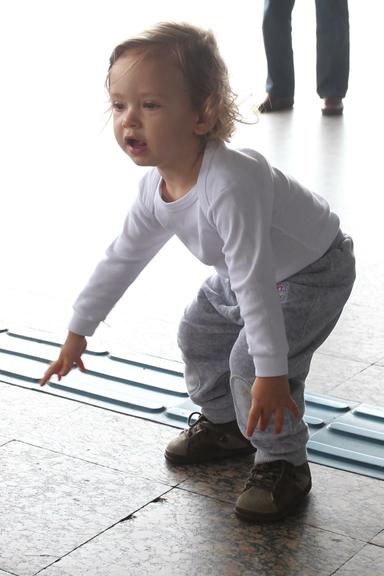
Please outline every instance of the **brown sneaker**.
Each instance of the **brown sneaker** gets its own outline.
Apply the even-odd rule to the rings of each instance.
[[[283,460],[269,462],[256,465],[252,468],[250,476],[241,495],[238,499],[235,508],[235,513],[240,517],[247,520],[261,523],[266,522],[272,522],[283,518],[293,512],[311,489],[311,473],[307,462],[300,466],[295,466]]]
[[[272,112],[279,111],[289,110],[293,108],[294,101],[293,98],[282,97],[278,97],[270,95],[268,95],[264,102],[259,105],[258,109],[260,113],[268,113]]]
[[[189,417],[188,422],[189,428],[183,431],[169,443],[166,449],[165,454],[166,459],[175,464],[192,464],[219,460],[254,453],[255,449],[251,443],[243,436],[239,429],[236,421],[223,424],[215,424],[209,421],[205,416],[198,413],[192,413]],[[191,423],[192,417],[196,414],[200,414],[196,422]]]

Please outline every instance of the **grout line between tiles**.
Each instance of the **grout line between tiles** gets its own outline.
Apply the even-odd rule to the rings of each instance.
[[[375,364],[375,363],[380,361],[380,358],[376,358],[375,360],[370,360],[366,359],[364,360],[360,358],[353,357],[349,354],[345,354],[341,355],[337,353],[328,352],[324,353],[326,352],[317,352],[318,354],[322,354],[322,356],[326,356],[343,360],[346,360],[362,364]]]
[[[196,495],[223,503],[227,504],[234,505],[234,502],[225,499],[207,495],[192,489],[188,488],[185,488],[181,485],[187,480],[184,480],[174,487],[176,489],[181,490],[185,492],[191,493]]]
[[[370,368],[379,364],[376,363],[380,361],[381,360],[377,360],[377,361],[370,363],[361,370],[354,375],[353,376],[349,376],[346,380],[347,381],[351,379],[356,377],[364,372]]]
[[[74,408],[67,413],[71,414],[81,409],[85,406],[89,406],[89,404],[76,399],[66,397],[51,393],[52,392],[47,392],[41,388],[32,387],[32,382],[30,387],[19,383],[0,380],[0,384],[3,384],[7,386],[13,386],[19,389],[24,390],[28,390],[35,393],[40,394],[47,395],[51,397],[61,399],[65,401],[69,401],[74,404]],[[75,404],[79,404],[76,407]],[[94,407],[99,407],[98,405]]]
[[[5,440],[3,444],[0,443],[0,449],[7,445],[8,444],[9,444],[13,442],[18,441],[16,439],[12,438],[8,440]],[[0,569],[1,571],[1,567]]]
[[[362,543],[364,548],[365,545],[372,544],[370,541],[363,540],[360,538],[351,535],[344,532],[322,527],[309,522],[303,521],[303,524],[306,526],[329,533],[356,541]],[[188,488],[183,488],[182,485],[185,481],[182,481],[180,484],[174,487],[174,490],[180,490],[200,496],[206,498],[217,501],[234,506],[234,502],[218,498],[198,492]],[[381,533],[381,530],[373,537],[374,538]],[[291,519],[288,516],[287,520]],[[381,546],[376,544],[376,546],[381,547]]]
[[[383,540],[383,544],[378,544],[372,541],[373,540],[378,536],[382,534],[384,535],[384,530],[382,529],[380,529],[378,533],[374,536],[373,537],[368,543],[375,546],[380,548],[384,548],[384,542]]]
[[[134,515],[149,505],[153,503],[161,502],[162,497],[167,494],[174,489],[171,487],[159,496],[148,502],[131,513],[128,516],[121,519],[106,528],[80,544],[53,562],[42,568],[33,574],[33,576],[36,576],[48,568],[57,563],[74,552],[100,536],[113,528],[119,524],[123,523],[131,519],[134,519]]]
[[[374,362],[369,364],[364,367],[363,369],[356,373],[347,377],[342,383],[338,384],[334,387],[329,390],[329,393],[334,394],[335,394],[337,398],[338,396],[337,392],[338,388],[343,386],[347,383],[356,378],[372,367],[376,367],[383,368],[383,372],[384,372],[384,368],[377,364],[377,361]],[[364,404],[367,402],[361,401],[359,401],[360,404]],[[358,402],[358,399],[354,401]]]
[[[365,543],[365,545],[357,551],[356,552],[352,554],[352,556],[340,565],[336,570],[329,574],[329,576],[333,576],[335,575],[337,576],[337,574],[341,569],[361,552],[369,543]]]
[[[0,569],[3,573],[4,571],[4,574],[11,576],[21,576],[13,572],[10,572],[6,570],[3,570],[0,566]]]
[[[316,525],[309,522],[303,522],[304,525],[327,533],[333,534],[340,537],[348,538],[357,542],[361,542],[362,546],[359,551],[360,552],[365,546],[369,544],[370,543],[360,538],[353,536],[341,531],[335,531],[335,529],[330,529],[319,526]]]
[[[93,465],[122,474],[131,478],[141,479],[152,482],[156,482],[172,488],[176,487],[178,483],[174,485],[166,482],[160,479],[155,478],[133,473],[96,462],[89,460],[63,452],[28,442],[22,440],[14,439],[9,442],[16,442],[53,453],[70,458]]]
[[[373,542],[369,542],[366,544],[369,544],[371,546],[376,546],[374,547],[379,548],[383,550],[384,549],[384,545],[381,545]]]

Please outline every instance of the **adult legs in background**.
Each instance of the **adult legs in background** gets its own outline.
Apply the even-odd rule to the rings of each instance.
[[[316,0],[317,38],[317,92],[321,98],[344,98],[348,89],[349,67],[349,17],[348,4],[347,0]]]
[[[316,0],[316,13],[317,63],[316,67],[317,77],[317,90],[320,97],[324,99],[322,111],[324,115],[340,115],[343,111],[342,100],[345,96],[348,88],[349,68],[349,13],[347,0]],[[288,109],[292,108],[295,90],[291,16],[295,0],[264,0],[263,35],[268,71],[266,86],[268,97],[259,107],[259,112],[269,112]]]
[[[342,100],[345,96],[348,88],[349,68],[349,13],[347,0],[316,0],[317,38],[317,91],[320,97],[324,99],[322,111],[324,115],[333,116],[342,114],[343,110]]]
[[[267,112],[292,108],[294,96],[295,83],[294,78],[294,60],[293,62],[291,15],[295,0],[265,0],[264,7],[263,25],[262,27],[268,72],[266,84],[267,100],[258,108],[262,112]]]
[[[293,98],[294,94],[294,67],[291,32],[292,32],[291,21],[291,15],[295,0],[265,0],[264,6],[263,29],[263,34],[268,70],[266,89],[267,93],[273,96],[281,98]]]

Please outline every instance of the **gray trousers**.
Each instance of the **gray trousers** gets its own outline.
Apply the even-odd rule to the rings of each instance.
[[[288,363],[288,375],[291,395],[299,407],[301,417],[298,421],[286,409],[282,433],[275,434],[273,418],[265,431],[255,430],[250,441],[257,449],[255,459],[257,463],[283,459],[295,465],[301,465],[307,458],[306,447],[308,439],[308,429],[302,418],[304,411],[304,386],[313,354],[329,335],[334,327],[351,292],[355,277],[355,265],[352,239],[340,232],[330,249],[319,259],[277,286],[284,317],[287,338],[289,346]],[[213,423],[224,423],[236,419],[244,436],[251,402],[250,391],[256,375],[253,360],[248,351],[244,325],[236,298],[227,279],[214,274],[204,282],[195,299],[186,309],[179,328],[178,341],[185,365],[185,379],[190,399],[201,408],[204,415]]]

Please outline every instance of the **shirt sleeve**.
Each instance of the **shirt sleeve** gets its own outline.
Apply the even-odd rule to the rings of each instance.
[[[232,184],[211,199],[210,216],[223,242],[223,250],[232,290],[235,292],[245,326],[246,335],[249,352],[253,358],[257,376],[276,376],[288,374],[288,346],[282,310],[276,286],[276,277],[271,240],[271,229],[274,194],[272,172],[266,161],[256,160],[251,170],[246,171]]]
[[[164,229],[138,196],[127,216],[121,233],[109,247],[106,252],[105,258],[99,263],[87,284],[78,297],[74,304],[74,313],[69,325],[69,330],[80,335],[91,336],[100,322],[104,320],[117,302],[149,262],[169,239],[173,234]]]

